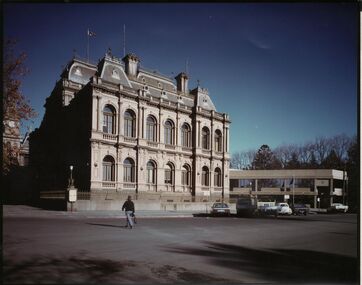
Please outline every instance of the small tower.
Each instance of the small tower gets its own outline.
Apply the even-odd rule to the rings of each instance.
[[[127,54],[122,60],[124,61],[125,65],[126,74],[129,76],[137,76],[138,69],[138,65],[140,61],[138,57],[136,55],[132,54]]]
[[[177,91],[184,93],[189,93],[188,88],[188,77],[186,73],[182,72],[175,77],[177,84]]]

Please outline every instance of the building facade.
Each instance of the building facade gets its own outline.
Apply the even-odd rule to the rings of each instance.
[[[30,135],[30,162],[35,169],[39,185],[44,190],[59,190],[68,187],[70,171],[68,167],[73,166],[72,175],[76,187],[81,191],[88,191],[92,193],[113,192],[122,192],[142,194],[164,192],[201,197],[229,197],[229,133],[230,121],[227,114],[217,112],[207,90],[198,86],[192,90],[188,90],[188,75],[182,72],[174,80],[141,67],[139,58],[130,53],[121,60],[108,53],[96,65],[74,58],[64,70],[52,93],[46,100],[44,117],[40,127]]]
[[[333,169],[290,169],[268,170],[244,170],[230,169],[230,198],[247,197],[255,198],[259,201],[276,201],[281,202],[286,201],[291,205],[295,203],[306,203],[315,208],[329,208],[331,204],[336,202],[344,204],[347,200],[348,190],[348,179],[347,172]]]

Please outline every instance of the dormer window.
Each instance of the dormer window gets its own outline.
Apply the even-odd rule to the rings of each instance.
[[[115,69],[113,69],[112,72],[112,78],[119,79],[120,79],[119,72]]]
[[[162,88],[162,85],[159,81],[158,84],[158,88]]]
[[[144,77],[142,77],[142,82],[145,83],[146,81]]]
[[[80,67],[76,67],[75,74],[75,75],[82,76],[81,68]]]

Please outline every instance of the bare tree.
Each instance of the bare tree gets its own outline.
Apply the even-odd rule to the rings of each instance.
[[[284,168],[287,166],[288,162],[292,160],[293,156],[293,152],[295,156],[299,154],[299,150],[297,146],[292,144],[286,145],[288,144],[284,144],[284,145],[277,147],[273,152],[275,156],[281,163],[283,168]]]
[[[242,151],[233,153],[231,159],[231,167],[235,169],[248,169],[250,168],[256,152],[254,150],[251,150],[247,151]]]
[[[340,161],[344,161],[347,159],[348,155],[348,150],[352,142],[352,139],[345,134],[339,134],[330,138],[330,143],[331,149],[333,149],[337,157]]]
[[[314,144],[314,152],[318,163],[320,164],[325,160],[327,156],[330,152],[331,147],[330,146],[330,139],[327,138],[322,136],[320,136],[316,138]]]

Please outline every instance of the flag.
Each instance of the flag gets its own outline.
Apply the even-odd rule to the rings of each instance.
[[[87,34],[89,37],[96,36],[96,33],[91,31],[88,29],[87,32]]]
[[[283,181],[283,183],[280,189],[282,191],[284,191],[284,182],[286,181]]]
[[[294,178],[291,179],[293,180],[291,180],[289,185],[292,185],[294,181]]]

